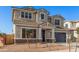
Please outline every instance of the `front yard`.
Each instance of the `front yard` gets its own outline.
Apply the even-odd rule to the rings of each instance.
[[[37,43],[39,44],[18,44],[6,45],[4,47],[0,48],[0,52],[41,52],[52,51],[64,50],[69,48],[63,45],[59,45],[54,43],[50,44],[43,44]],[[63,51],[61,51],[61,52],[62,52]]]

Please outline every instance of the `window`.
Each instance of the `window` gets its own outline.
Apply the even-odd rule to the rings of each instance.
[[[32,14],[30,12],[29,14],[29,19],[33,18],[32,17]]]
[[[41,19],[44,19],[44,14],[41,14]]]
[[[21,18],[24,18],[24,12],[21,12]]]
[[[26,12],[21,12],[21,18],[26,18],[31,19],[32,17],[32,13]]]
[[[25,18],[28,18],[28,14],[29,13],[25,12]]]
[[[34,29],[28,29],[22,28],[22,38],[36,38],[36,30]]]
[[[59,19],[55,19],[55,25],[60,25],[60,20]]]
[[[65,27],[68,28],[68,24],[65,24]]]

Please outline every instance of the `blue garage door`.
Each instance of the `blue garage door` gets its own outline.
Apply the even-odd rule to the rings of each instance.
[[[56,32],[55,34],[56,42],[66,42],[66,33],[64,33]]]

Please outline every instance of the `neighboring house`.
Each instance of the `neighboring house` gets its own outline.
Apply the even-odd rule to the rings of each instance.
[[[45,41],[49,42],[50,40],[50,42],[54,41],[59,42],[66,42],[67,37],[66,39],[66,33],[67,33],[65,29],[64,28],[63,23],[64,25],[64,18],[60,15],[49,16],[49,12],[47,10],[43,9],[38,9],[38,10],[31,7],[26,7],[28,8],[13,8],[12,13],[13,17],[12,15],[13,25],[13,29],[15,42],[25,42],[29,40],[32,41],[38,40],[36,41],[47,42]]]
[[[67,28],[72,31],[74,37],[77,38],[78,38],[77,35],[77,31],[76,30],[79,26],[79,21],[65,21],[64,23],[64,27]]]

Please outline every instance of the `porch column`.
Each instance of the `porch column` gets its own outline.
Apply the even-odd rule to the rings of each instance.
[[[54,42],[55,40],[55,33],[53,32],[55,32],[53,27],[52,29],[52,37],[51,37]]]
[[[39,23],[38,17],[39,18],[37,13],[36,15],[36,22]]]
[[[66,41],[67,43],[70,37],[69,34],[69,31],[66,31]]]
[[[38,28],[36,31],[36,36],[38,39],[42,39],[42,34],[41,36],[42,31],[41,33],[41,28]]]

